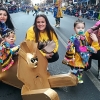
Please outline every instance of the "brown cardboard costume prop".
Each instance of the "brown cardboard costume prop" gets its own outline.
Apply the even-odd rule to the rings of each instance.
[[[21,43],[20,48],[18,52],[18,57],[15,57],[14,60],[14,65],[8,70],[2,73],[0,68],[0,80],[8,84],[16,87],[21,89],[21,93],[23,100],[59,100],[59,97],[57,93],[52,89],[51,88],[67,86],[73,86],[77,85],[77,77],[69,73],[70,74],[65,74],[55,75],[51,76],[49,72],[47,72],[48,61],[47,60],[40,52],[37,48],[37,44],[32,41],[30,41],[28,40]],[[1,69],[1,65],[0,67]]]

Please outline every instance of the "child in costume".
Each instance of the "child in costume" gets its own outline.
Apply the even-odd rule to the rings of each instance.
[[[8,69],[13,65],[14,61],[12,58],[13,58],[13,55],[15,55],[19,48],[19,46],[16,46],[15,42],[14,44],[15,40],[15,35],[14,31],[8,28],[7,27],[5,23],[4,22],[0,22],[0,29],[1,33],[0,44],[0,62],[2,67],[2,71],[6,71]]]
[[[88,44],[87,39],[84,33],[85,29],[85,24],[82,20],[78,19],[74,24],[74,29],[76,34],[71,36],[68,43],[67,48],[67,50],[63,61],[62,62],[62,63],[70,66],[71,68],[71,73],[77,76],[78,78],[78,83],[83,83],[82,76],[82,75],[84,68],[88,66],[88,62],[90,55],[91,57],[91,52],[96,53],[96,49]]]

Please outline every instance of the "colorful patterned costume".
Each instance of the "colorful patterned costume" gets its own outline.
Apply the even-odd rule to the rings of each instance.
[[[87,42],[86,37],[83,35],[73,35],[69,40],[67,48],[66,54],[63,61],[61,62],[64,64],[66,64],[72,67],[80,68],[84,69],[88,64],[88,61],[92,51],[93,53],[94,51],[94,49],[90,46],[89,45]]]
[[[2,71],[6,71],[8,69],[13,65],[14,61],[12,58],[12,51],[10,49],[8,44],[4,43],[1,47],[0,45],[0,62],[2,67]]]
[[[8,28],[4,22],[0,22],[0,29],[1,33],[0,44],[0,63],[2,67],[2,71],[6,71],[8,69],[13,65],[14,61],[12,58],[13,55],[19,50],[19,46],[17,46],[13,43],[14,44],[9,44],[8,42],[4,40],[6,36],[7,37],[8,37],[10,33],[11,35],[13,31],[14,33],[14,31]]]
[[[2,71],[6,71],[7,70],[13,65],[14,61],[12,58],[13,55],[19,50],[19,46],[16,46],[12,48],[10,48],[10,44],[6,42],[4,42],[0,47],[0,62],[2,67]]]

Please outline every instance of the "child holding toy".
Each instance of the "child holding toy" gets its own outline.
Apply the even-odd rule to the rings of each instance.
[[[1,34],[0,43],[0,62],[2,67],[2,71],[5,71],[10,68],[13,64],[14,63],[13,56],[14,55],[16,54],[19,48],[19,46],[16,46],[15,42],[14,44],[15,40],[15,35],[14,31],[8,28],[4,22],[0,22],[0,30]]]
[[[98,43],[97,41],[99,40],[97,39],[95,34],[91,34],[91,38],[93,41],[92,45],[90,46],[88,42],[88,40],[84,33],[85,29],[85,24],[82,20],[78,19],[74,24],[74,30],[76,34],[71,36],[68,43],[67,48],[67,50],[63,61],[62,62],[62,63],[67,65],[71,67],[71,73],[77,76],[78,78],[78,83],[83,83],[82,76],[82,75],[84,68],[88,66],[88,62],[89,58],[91,55],[91,53],[96,53],[96,51],[95,47],[96,47]]]

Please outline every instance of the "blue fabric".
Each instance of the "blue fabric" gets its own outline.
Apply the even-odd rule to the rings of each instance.
[[[0,22],[0,28],[3,36],[4,35],[5,35],[8,29],[8,28],[4,22]]]
[[[55,7],[54,10],[54,17],[56,18],[58,10],[58,7]]]

